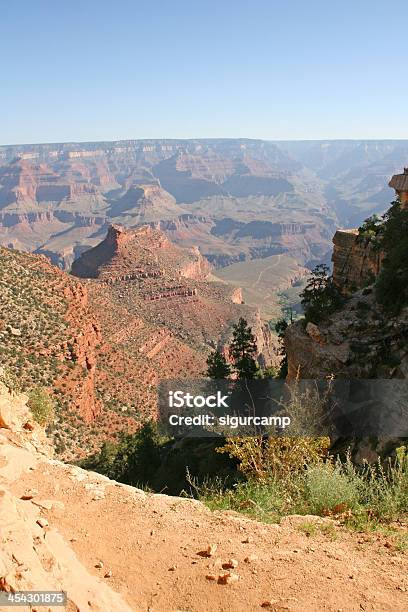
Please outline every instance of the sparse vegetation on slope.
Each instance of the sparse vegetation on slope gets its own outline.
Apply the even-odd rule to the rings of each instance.
[[[30,391],[28,403],[28,406],[31,410],[34,420],[41,425],[44,426],[51,424],[55,418],[55,409],[54,404],[49,395],[43,388],[35,388]]]
[[[0,362],[2,366],[10,369],[17,378],[22,389],[26,390],[38,385],[52,386],[57,377],[62,374],[63,367],[59,359],[62,343],[69,340],[68,324],[65,318],[67,303],[64,295],[61,280],[58,276],[49,274],[45,266],[41,265],[41,258],[35,257],[18,252],[0,248]],[[57,290],[58,282],[61,283]]]
[[[96,324],[87,306],[86,290],[76,281],[50,264],[46,257],[0,248],[0,366],[2,370],[1,379],[15,390],[28,392],[33,410],[33,414],[42,424],[46,424],[58,451],[67,455],[78,446],[93,450],[92,442],[85,440],[86,419],[90,420],[96,410],[93,383],[94,357],[93,352],[98,336]]]

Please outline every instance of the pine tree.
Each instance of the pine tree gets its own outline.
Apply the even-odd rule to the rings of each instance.
[[[255,336],[244,318],[240,318],[237,324],[233,328],[233,338],[229,346],[229,351],[234,363],[235,369],[240,379],[253,379],[257,377],[259,372],[258,365],[255,358],[258,352]]]
[[[385,255],[382,265],[382,269],[376,284],[376,296],[379,302],[384,305],[388,312],[393,315],[398,315],[402,308],[408,306],[408,211],[405,207],[401,207],[401,203],[397,201],[391,204],[391,207],[384,216],[385,222],[383,227],[381,243],[381,248]]]
[[[279,352],[282,357],[278,377],[285,379],[288,373],[288,363],[287,354],[285,349],[284,340],[285,333],[288,326],[288,323],[284,317],[278,320],[275,325],[275,330],[278,336],[280,345]],[[293,321],[291,313],[291,324]]]
[[[333,281],[333,277],[328,275],[329,269],[325,264],[320,264],[313,269],[312,274],[304,290],[300,295],[302,304],[307,322],[311,321],[317,323],[336,310],[341,303],[341,296]]]
[[[208,356],[207,361],[207,376],[214,379],[225,379],[229,377],[231,373],[231,367],[227,362],[223,354],[219,351],[215,350]]]

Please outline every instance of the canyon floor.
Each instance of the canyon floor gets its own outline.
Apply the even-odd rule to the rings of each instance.
[[[402,611],[408,608],[408,555],[393,548],[384,535],[351,533],[330,519],[299,516],[286,517],[279,525],[258,523],[235,513],[213,513],[198,501],[148,493],[110,480],[100,475],[51,459],[34,449],[29,434],[0,429],[0,519],[1,529],[0,572],[2,589],[62,589],[68,592],[68,611],[98,610],[105,612],[147,611],[154,612],[195,612],[208,611],[237,612],[260,609],[305,611]],[[219,584],[218,577],[229,573],[221,567],[231,559],[239,563],[229,572],[240,577],[227,579],[227,584]],[[305,523],[316,523],[316,534],[309,537],[301,530]]]

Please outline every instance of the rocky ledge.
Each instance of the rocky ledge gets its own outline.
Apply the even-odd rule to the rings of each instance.
[[[323,378],[327,375],[361,378],[408,378],[408,307],[397,317],[389,317],[375,300],[372,288],[370,288],[354,293],[341,309],[333,314],[326,320],[318,325],[310,322],[306,325],[301,321],[288,327],[285,337],[285,345],[288,357],[289,378]]]

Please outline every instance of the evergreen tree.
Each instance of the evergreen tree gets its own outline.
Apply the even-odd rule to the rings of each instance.
[[[231,367],[227,362],[223,354],[219,351],[215,350],[208,356],[207,361],[207,376],[214,379],[225,379],[229,377],[231,373]]]
[[[255,336],[244,318],[240,318],[238,322],[233,328],[233,338],[229,346],[229,351],[234,363],[235,369],[240,379],[253,379],[258,377],[259,370],[257,362],[255,358],[258,352]]]
[[[385,258],[383,262],[381,272],[376,284],[376,295],[379,302],[384,305],[390,314],[397,315],[403,307],[408,306],[408,210],[400,205],[400,201],[392,202],[391,207],[384,216],[385,222],[383,227],[381,243],[381,248],[385,253]]]
[[[315,267],[305,289],[301,294],[301,303],[304,309],[306,321],[310,321],[316,323],[320,322],[326,315],[333,313],[341,303],[341,296],[333,281],[333,277],[328,274],[329,269],[325,264],[321,264]]]
[[[384,217],[379,217],[376,213],[370,217],[366,219],[362,225],[358,229],[359,239],[363,239],[368,240],[373,243],[373,245],[379,246],[381,241],[383,229],[384,229]]]
[[[282,356],[282,360],[280,366],[278,377],[282,379],[286,378],[288,371],[288,363],[287,356],[284,344],[284,337],[288,324],[287,320],[283,317],[277,321],[275,325],[275,330],[278,336],[280,345],[279,352]],[[292,315],[291,316],[291,322],[293,322]]]

